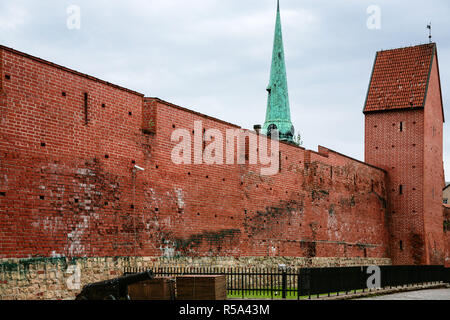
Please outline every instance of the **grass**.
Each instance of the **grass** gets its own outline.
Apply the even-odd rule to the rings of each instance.
[[[228,291],[227,297],[231,299],[273,299],[282,299],[282,290],[272,292],[269,290],[234,290],[232,291]],[[293,291],[287,291],[286,300],[298,300],[298,295],[296,289],[287,289]],[[328,297],[328,293],[324,294],[320,294],[319,297]],[[300,296],[300,299],[309,299],[309,296]],[[335,296],[338,294],[336,293],[330,293],[330,296]],[[364,291],[361,290],[356,290],[356,294]],[[339,295],[345,295],[345,292],[339,292]],[[312,295],[311,298],[317,298],[317,295]],[[355,291],[352,291],[348,293],[354,293]]]

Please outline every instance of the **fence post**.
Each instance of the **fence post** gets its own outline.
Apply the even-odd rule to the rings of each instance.
[[[245,299],[244,284],[244,272],[241,268],[240,272],[241,270],[241,284],[242,298]]]
[[[286,299],[287,295],[287,274],[286,269],[283,269],[282,274],[282,299]]]

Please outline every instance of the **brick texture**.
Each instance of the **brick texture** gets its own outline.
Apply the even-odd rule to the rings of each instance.
[[[442,104],[438,65],[436,51],[433,45],[434,50],[429,67],[429,74],[426,84],[427,91],[422,92],[423,85],[417,86],[415,90],[411,89],[410,93],[414,96],[423,95],[424,99],[424,107],[404,108],[393,105],[388,109],[371,110],[366,108],[365,115],[365,161],[388,171],[387,180],[388,208],[387,218],[390,241],[390,253],[394,264],[443,264],[445,259],[445,247],[442,223],[442,197],[443,167],[442,157],[443,139],[443,121]],[[402,75],[402,69],[394,69],[389,72],[385,72],[385,78],[394,79]],[[396,52],[411,64],[417,64],[414,55],[408,58],[403,57],[403,48],[390,52],[395,56]],[[377,59],[373,73],[377,75],[377,68],[385,69],[385,65],[377,66]],[[378,74],[378,81],[382,82]]]
[[[169,157],[176,142],[171,142],[171,133],[178,128],[194,130],[194,121],[202,121],[204,129],[228,130],[239,127],[154,98],[145,98],[140,94],[2,47],[2,94],[0,172],[0,258],[59,257],[109,257],[113,256],[192,257],[224,256],[229,257],[320,257],[389,258],[388,241],[385,218],[387,201],[384,171],[322,147],[316,152],[282,143],[280,147],[281,172],[274,176],[261,176],[258,165],[174,165]],[[134,164],[144,168],[143,172],[133,172]]]

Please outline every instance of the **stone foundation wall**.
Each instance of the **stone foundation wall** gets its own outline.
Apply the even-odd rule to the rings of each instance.
[[[81,258],[66,259],[68,258],[55,258],[9,259],[0,259],[0,300],[43,300],[74,299],[84,285],[121,276],[125,267],[225,267],[268,268],[276,267],[280,264],[284,264],[289,267],[321,267],[381,265],[390,265],[392,260],[383,258],[312,258],[270,257],[266,258],[256,257],[237,258],[221,257],[199,258],[170,258],[136,257]]]

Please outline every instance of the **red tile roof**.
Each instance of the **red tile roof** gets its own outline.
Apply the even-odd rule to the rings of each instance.
[[[364,112],[369,112],[385,110],[409,108],[420,108],[424,107],[426,94],[432,63],[436,48],[435,43],[384,51],[377,53],[367,96]]]

